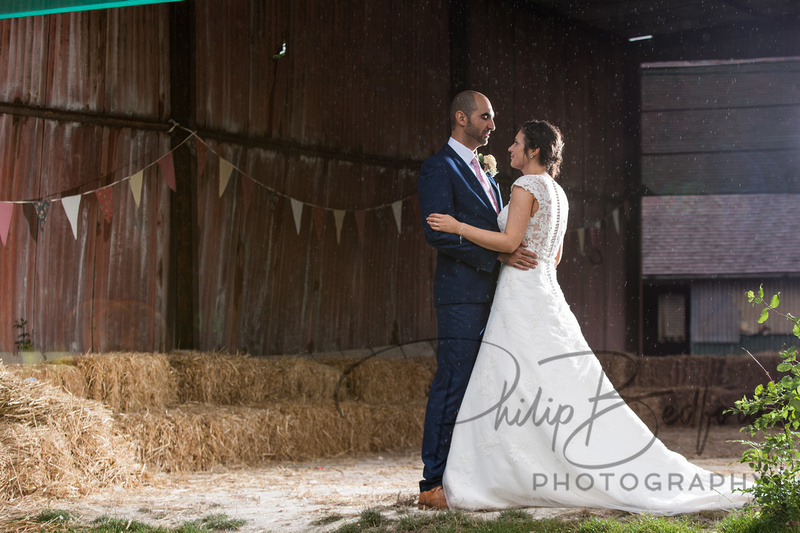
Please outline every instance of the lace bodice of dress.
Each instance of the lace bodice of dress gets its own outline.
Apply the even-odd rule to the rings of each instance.
[[[527,248],[536,252],[540,258],[551,258],[556,256],[561,245],[565,234],[568,215],[568,203],[565,193],[559,184],[547,174],[539,175],[524,175],[514,182],[513,187],[520,187],[533,194],[540,206],[534,216],[530,218],[522,243]],[[505,231],[508,215],[508,206],[505,206],[498,216],[498,224],[501,231]]]

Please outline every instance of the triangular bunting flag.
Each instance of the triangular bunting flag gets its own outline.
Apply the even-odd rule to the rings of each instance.
[[[296,227],[297,233],[299,236],[301,229],[302,216],[303,208],[303,203],[290,197],[292,211],[294,216],[295,225]]]
[[[96,190],[95,193],[102,213],[106,223],[111,223],[112,219],[113,191],[111,187],[107,187]]]
[[[418,195],[414,195],[411,197],[412,203],[413,213],[416,217],[420,215],[419,200]]]
[[[23,203],[21,207],[22,207],[23,215],[28,223],[29,233],[34,242],[38,242],[38,216],[35,208],[33,204],[29,203]]]
[[[250,178],[248,176],[242,175],[241,184],[244,208],[245,214],[249,209],[250,202],[255,186],[255,182]]]
[[[585,234],[585,228],[580,228],[577,230],[579,249],[581,255],[586,255],[584,254]]]
[[[317,240],[320,241],[322,234],[322,228],[324,220],[324,209],[320,207],[313,207],[312,212],[313,217],[315,222],[315,229]]]
[[[10,225],[11,218],[13,211],[14,204],[12,203],[0,202],[0,239],[4,247],[7,241],[7,237]]]
[[[226,160],[220,157],[219,170],[219,197],[221,198],[226,188],[234,168],[233,165]]]
[[[589,230],[590,241],[592,248],[597,248],[599,244],[599,230],[597,225],[593,225]]]
[[[392,208],[394,215],[395,220],[398,234],[401,234],[401,230],[402,204],[402,199],[392,203]]]
[[[612,217],[615,229],[617,234],[621,233],[620,232],[620,231],[619,208],[617,208],[612,211]]]
[[[39,231],[43,232],[45,228],[45,224],[47,216],[49,209],[50,201],[42,200],[34,203],[34,207],[38,219]]]
[[[195,146],[197,161],[197,174],[199,177],[203,173],[205,166],[207,157],[207,153],[208,149],[207,145],[197,137],[195,137]]]
[[[337,244],[340,243],[341,237],[341,232],[346,211],[342,210],[334,210],[334,216],[337,238]]]
[[[359,238],[360,243],[363,244],[364,240],[364,234],[365,214],[365,210],[356,210],[354,214],[356,221]]]
[[[135,203],[138,208],[141,198],[143,171],[140,171],[133,175],[129,177],[129,181],[132,193],[134,197]]]
[[[61,202],[71,227],[75,240],[77,240],[77,231],[78,217],[81,200],[81,194],[73,196],[62,198]]]
[[[172,152],[170,152],[157,161],[162,174],[167,184],[172,191],[176,192],[176,188],[174,164],[173,156]]]

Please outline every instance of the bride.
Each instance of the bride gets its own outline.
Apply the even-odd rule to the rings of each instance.
[[[457,234],[483,247],[500,252],[512,252],[521,244],[539,254],[539,267],[526,271],[502,267],[491,311],[479,353],[458,416],[442,482],[449,507],[467,509],[495,509],[536,506],[571,506],[598,507],[659,514],[673,514],[710,509],[729,509],[743,506],[749,499],[739,491],[750,484],[742,477],[718,475],[696,466],[663,445],[617,394],[587,343],[555,277],[567,224],[568,200],[556,181],[562,158],[563,140],[559,129],[544,121],[529,121],[522,126],[509,149],[512,167],[524,173],[513,185],[509,205],[498,214],[499,233],[466,225],[448,215],[432,214],[426,220],[434,230]]]

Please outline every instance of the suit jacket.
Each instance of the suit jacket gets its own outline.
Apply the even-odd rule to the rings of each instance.
[[[461,243],[458,235],[433,231],[425,220],[428,215],[435,212],[449,214],[461,222],[487,230],[498,231],[497,214],[473,171],[448,144],[441,150],[426,160],[422,165],[417,185],[420,210],[426,242],[437,250],[437,261],[434,279],[434,305],[458,303],[470,303],[491,302],[493,298],[499,266],[497,259],[498,253],[481,247],[463,239]],[[494,189],[498,205],[502,206],[502,201],[498,187],[491,177],[487,176]]]

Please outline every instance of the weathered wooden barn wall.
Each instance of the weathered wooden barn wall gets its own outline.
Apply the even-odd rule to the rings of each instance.
[[[90,191],[140,170],[168,148],[167,138],[150,127],[137,127],[133,121],[164,121],[169,114],[164,46],[164,7],[146,7],[5,20],[0,25],[0,102],[0,201],[56,200],[64,196]],[[123,186],[113,187],[113,223],[106,224],[93,194],[82,197],[76,240],[58,201],[51,202],[44,229],[38,230],[32,203],[15,205],[6,246],[0,250],[0,281],[4,304],[0,308],[0,350],[13,350],[18,333],[11,325],[20,318],[26,319],[36,347],[45,350],[165,350],[165,252],[169,244],[169,226],[163,215],[169,204],[169,193],[152,168],[145,171],[141,205],[137,208],[129,191]],[[110,117],[120,118],[113,125]]]
[[[510,3],[474,2],[470,18],[469,76],[474,85],[486,87],[498,111],[497,128],[489,147],[492,153],[499,155],[506,178],[502,180],[507,192],[519,172],[509,168],[506,151],[522,122],[531,119],[546,119],[559,127],[565,138],[564,161],[560,181],[570,200],[570,215],[562,262],[558,270],[559,281],[590,345],[596,350],[632,350],[636,336],[638,307],[638,266],[639,232],[636,212],[638,173],[638,64],[629,56],[628,43],[623,43],[606,34],[514,8]],[[584,248],[581,252],[579,232],[583,233]],[[614,221],[615,210],[619,221],[619,233]]]
[[[28,200],[77,188],[82,191],[119,180],[154,162],[188,134],[180,128],[167,135],[171,114],[208,144],[207,164],[198,175],[193,141],[175,150],[178,192],[171,192],[154,165],[146,169],[141,204],[137,209],[126,183],[114,186],[114,219],[107,224],[92,194],[83,199],[77,242],[55,201],[46,227],[34,241],[21,208],[15,210],[9,240],[0,257],[0,283],[11,301],[0,308],[0,350],[14,349],[12,322],[21,316],[30,320],[36,346],[46,350],[163,350],[179,347],[249,351],[256,354],[315,352],[409,342],[436,335],[430,297],[435,254],[424,244],[414,196],[419,163],[445,143],[448,133],[446,113],[451,91],[473,86],[489,95],[498,113],[498,129],[488,149],[500,159],[506,191],[515,175],[504,156],[519,123],[530,117],[544,117],[561,126],[567,139],[563,182],[571,199],[571,229],[559,275],[593,348],[625,349],[636,343],[629,332],[636,313],[629,274],[635,270],[635,222],[621,215],[622,232],[616,234],[610,213],[627,199],[634,180],[630,162],[637,157],[635,69],[622,45],[597,32],[538,17],[501,0],[415,0],[411,2],[199,0],[175,4],[20,19],[0,23],[0,64],[8,66],[0,85],[0,150],[0,200]],[[219,192],[220,157],[237,168],[221,198]],[[594,255],[580,255],[577,230],[597,223],[597,234],[583,234]],[[292,202],[303,205],[301,230],[297,233]],[[402,224],[398,232],[392,205],[401,200]],[[182,297],[192,311],[177,313]],[[188,324],[190,337],[174,334]],[[345,215],[338,235],[335,216]]]
[[[443,115],[449,98],[447,2],[419,0],[394,9],[386,2],[196,2],[197,127],[212,140],[210,147],[258,183],[245,214],[240,175],[233,178],[230,189],[219,199],[213,160],[198,183],[199,345],[208,348],[242,349],[255,353],[294,353],[366,347],[434,337],[433,312],[430,302],[432,258],[423,241],[414,199],[418,166],[440,140]],[[303,202],[301,232],[296,232],[290,200]],[[402,200],[402,228],[398,234],[391,205]],[[338,242],[333,211],[345,211]],[[357,212],[363,212],[363,237],[357,225]],[[273,59],[286,42],[286,56]]]

